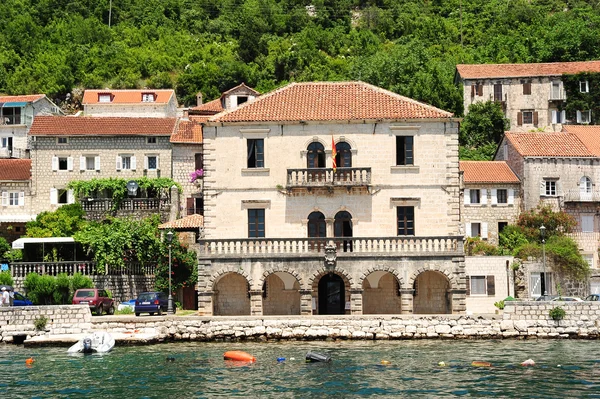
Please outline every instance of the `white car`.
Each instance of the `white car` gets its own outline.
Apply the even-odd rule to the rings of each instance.
[[[119,303],[118,307],[117,308],[118,311],[121,311],[125,309],[129,309],[133,312],[134,311],[135,303],[136,300],[134,299],[130,299],[130,300],[123,302]]]
[[[577,297],[557,297],[551,300],[553,301],[557,301],[572,302],[583,302],[583,300]]]

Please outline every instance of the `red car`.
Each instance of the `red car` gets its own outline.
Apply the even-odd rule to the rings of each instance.
[[[75,293],[72,302],[74,304],[85,304],[89,305],[91,311],[96,313],[98,315],[102,315],[104,311],[109,315],[114,314],[115,308],[113,299],[109,298],[108,294],[105,289],[88,288],[86,289],[78,289]]]

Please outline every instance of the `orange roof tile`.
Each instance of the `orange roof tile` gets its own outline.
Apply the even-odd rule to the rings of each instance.
[[[192,111],[195,113],[199,113],[213,115],[223,111],[224,109],[220,98],[213,100],[195,107],[191,107],[188,111]]]
[[[234,110],[222,112],[210,118],[208,122],[267,122],[290,121],[345,121],[404,119],[447,118],[453,117],[451,113],[363,82],[309,82],[307,83],[293,83],[259,97],[255,101],[243,104]]]
[[[175,130],[176,122],[176,118],[144,118],[122,117],[83,117],[61,116],[37,116],[34,120],[29,134],[33,136],[76,136],[83,135],[90,136],[97,135],[118,136],[122,135],[167,136],[171,136]]]
[[[176,132],[171,136],[170,143],[191,143],[202,144],[202,126],[195,121],[191,120],[180,120],[178,124]]]
[[[163,223],[158,226],[159,229],[168,229],[181,230],[185,229],[198,228],[203,226],[203,216],[198,214],[192,214],[194,215],[189,215],[171,222]]]
[[[136,103],[145,104],[142,100],[142,94],[153,93],[156,95],[155,101],[148,104],[157,103],[167,104],[175,95],[174,90],[170,89],[166,90],[149,89],[139,90],[95,90],[89,89],[85,90],[82,102],[84,104],[95,104],[99,103],[99,94],[111,94],[113,97],[111,103],[101,103],[104,104],[131,104]]]
[[[463,174],[464,183],[520,183],[520,180],[505,161],[460,161],[459,167]]]
[[[563,131],[576,135],[579,139],[587,148],[593,155],[600,157],[600,126],[588,125],[563,125]]]
[[[594,156],[579,139],[576,135],[562,132],[556,133],[542,133],[506,132],[505,136],[510,142],[519,154],[525,157],[592,157]]]
[[[31,179],[31,159],[0,159],[0,180],[5,181],[11,181],[16,180],[25,181]]]
[[[456,70],[462,79],[476,79],[491,78],[514,77],[547,76],[559,76],[565,74],[575,74],[583,72],[600,72],[600,61],[585,61],[581,62],[567,62],[545,63],[515,64],[460,64],[456,66]]]
[[[34,102],[42,98],[46,97],[46,95],[44,94],[36,94],[34,95],[28,95],[6,96],[0,96],[0,103],[13,102]]]

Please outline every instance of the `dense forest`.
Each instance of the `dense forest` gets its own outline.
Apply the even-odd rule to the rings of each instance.
[[[0,93],[13,94],[45,93],[60,102],[68,93],[86,88],[175,88],[180,104],[193,105],[198,90],[209,100],[242,81],[263,93],[291,81],[344,80],[362,80],[462,115],[462,94],[453,82],[456,63],[550,62],[600,59],[600,0],[564,0],[3,0],[0,9]]]

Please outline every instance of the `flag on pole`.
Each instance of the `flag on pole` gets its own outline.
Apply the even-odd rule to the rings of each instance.
[[[336,161],[337,153],[335,143],[333,136],[332,137],[332,165],[334,173],[335,173],[337,169],[337,165]]]

